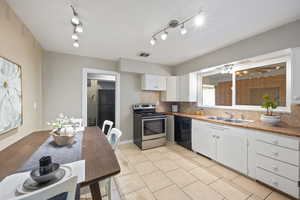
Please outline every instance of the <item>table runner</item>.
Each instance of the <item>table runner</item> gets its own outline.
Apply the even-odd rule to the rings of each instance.
[[[40,146],[36,152],[34,152],[28,160],[22,166],[17,172],[22,172],[32,170],[40,165],[39,164],[39,159],[43,156],[51,156],[52,158],[52,162],[63,164],[70,163],[76,161],[81,160],[81,154],[82,144],[83,132],[78,132],[75,136],[75,143],[71,145],[63,146],[61,147],[56,145],[53,140],[53,137],[49,135],[49,136],[45,142]]]

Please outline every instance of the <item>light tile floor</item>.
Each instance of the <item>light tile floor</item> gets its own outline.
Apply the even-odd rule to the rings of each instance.
[[[292,200],[292,198],[279,193],[269,188],[219,164],[207,158],[187,150],[180,146],[173,144],[169,144],[165,146],[149,150],[141,151],[138,147],[133,144],[120,145],[116,153],[121,169],[121,173],[114,178],[112,189],[113,193],[112,200]],[[81,200],[91,200],[90,193],[86,190],[82,190]],[[101,186],[101,191],[104,189]],[[104,200],[108,199],[105,196]]]

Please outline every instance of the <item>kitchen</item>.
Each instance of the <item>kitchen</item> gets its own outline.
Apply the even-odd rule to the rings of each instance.
[[[35,0],[22,1],[14,0],[0,1],[0,24],[3,29],[0,34],[0,90],[5,92],[0,94],[0,159],[5,162],[0,163],[0,199],[16,199],[36,194],[44,198],[42,191],[49,192],[48,187],[41,186],[33,192],[23,191],[27,183],[37,183],[29,173],[43,169],[43,160],[48,161],[48,165],[58,166],[61,172],[71,166],[72,184],[55,179],[56,183],[72,186],[71,194],[82,200],[110,199],[119,200],[166,200],[170,199],[191,200],[277,200],[300,199],[299,183],[300,149],[300,67],[300,4],[298,0],[284,1],[277,0],[257,1],[245,1],[231,0],[226,2],[193,0],[188,2],[182,0],[168,1],[84,1],[80,0],[43,2]],[[71,137],[70,148],[57,148],[54,144],[64,137]],[[9,178],[24,174],[20,183]],[[48,143],[53,145],[50,152],[46,149]],[[49,182],[50,188],[58,185]],[[8,78],[13,73],[13,79]]]

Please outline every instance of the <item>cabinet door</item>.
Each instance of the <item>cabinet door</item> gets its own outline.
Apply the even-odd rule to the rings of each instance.
[[[199,128],[200,123],[196,120],[192,120],[192,150],[196,152],[199,152],[200,154],[200,149],[199,147],[200,143],[199,139],[200,140],[199,134],[200,136],[199,130],[200,132],[200,126]]]
[[[217,137],[217,161],[221,163],[242,173],[247,174],[247,137],[241,133],[242,129],[237,129],[233,128],[229,127],[231,128],[226,128],[223,130],[218,130]]]
[[[166,91],[161,93],[161,100],[163,101],[167,101],[172,102],[179,101],[178,90],[179,92],[177,85],[177,78],[176,76],[166,77]]]
[[[300,69],[300,47],[298,48],[294,48],[292,51],[292,60],[291,65],[292,77],[292,103],[295,104],[300,104],[300,81],[299,77]]]
[[[172,144],[173,143],[175,142],[174,133],[174,116],[172,115],[168,115],[167,120],[167,136],[168,142],[169,140]]]
[[[179,100],[183,102],[196,102],[197,100],[197,80],[196,73],[188,73],[190,74],[183,75],[179,77]]]
[[[166,89],[166,77],[157,75],[152,75],[146,74],[142,76],[142,89],[144,90],[161,91],[167,90]]]
[[[196,120],[192,120],[194,121],[193,125],[195,125],[193,128],[193,133],[194,139],[192,136],[192,141],[194,145],[195,149],[195,151],[204,155],[208,157],[212,157],[215,153],[216,146],[214,137],[212,135],[210,129],[207,125],[207,124]]]

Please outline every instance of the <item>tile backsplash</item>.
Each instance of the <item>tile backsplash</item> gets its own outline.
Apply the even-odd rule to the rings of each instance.
[[[159,106],[161,111],[171,111],[171,104],[175,104],[179,105],[179,111],[184,113],[195,114],[196,111],[203,110],[206,116],[214,116],[227,117],[226,113],[224,112],[229,112],[233,114],[235,118],[241,118],[241,114],[242,115],[246,118],[244,119],[259,120],[261,115],[265,112],[257,111],[240,110],[230,109],[208,108],[202,108],[197,106],[197,103],[190,103],[186,102],[176,103],[171,103],[159,102],[160,106]],[[291,108],[291,113],[279,113],[283,122],[291,126],[300,127],[300,105],[293,104]]]

